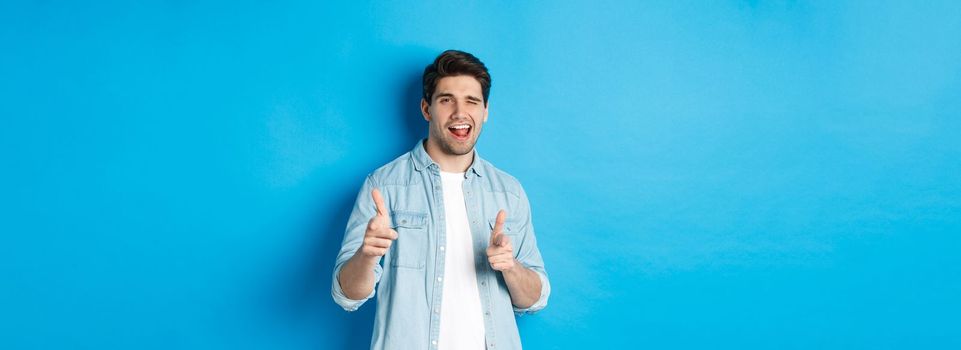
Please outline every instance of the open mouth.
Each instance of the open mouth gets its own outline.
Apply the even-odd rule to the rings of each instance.
[[[448,126],[448,130],[455,139],[459,141],[465,141],[469,138],[472,128],[469,124],[456,124],[449,127]]]

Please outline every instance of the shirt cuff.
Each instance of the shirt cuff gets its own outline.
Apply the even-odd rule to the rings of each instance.
[[[354,300],[347,297],[341,287],[338,277],[343,265],[337,266],[333,275],[332,288],[331,293],[334,301],[346,311],[351,312],[355,311],[363,305],[368,300],[374,296],[376,291],[376,287],[382,273],[382,269],[379,264],[375,266],[375,283],[369,295],[362,299],[358,300]]]

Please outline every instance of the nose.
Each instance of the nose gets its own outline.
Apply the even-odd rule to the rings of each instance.
[[[458,119],[467,118],[466,109],[461,103],[455,103],[454,106],[451,117],[453,119]]]

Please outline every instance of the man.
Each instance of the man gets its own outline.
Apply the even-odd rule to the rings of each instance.
[[[368,175],[361,189],[349,219],[344,239],[333,273],[332,294],[335,301],[347,311],[354,311],[377,293],[377,307],[371,349],[521,349],[521,344],[513,313],[533,313],[545,307],[550,293],[550,287],[535,238],[527,196],[517,180],[479,157],[474,147],[488,118],[490,76],[485,65],[470,53],[450,50],[442,53],[424,71],[421,110],[429,129],[427,139],[417,142],[412,150]]]

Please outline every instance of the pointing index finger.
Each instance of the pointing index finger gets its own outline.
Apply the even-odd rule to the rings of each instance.
[[[506,212],[502,209],[500,210],[499,210],[495,220],[495,225],[493,231],[496,232],[500,233],[503,229],[504,222],[506,218]]]
[[[380,192],[376,187],[371,192],[371,194],[376,206],[376,211],[378,216],[386,216],[387,210]]]
[[[495,220],[495,224],[493,229],[491,235],[492,240],[503,231],[503,227],[506,216],[506,212],[503,210],[499,210]],[[493,243],[499,244],[501,240],[498,240]]]

